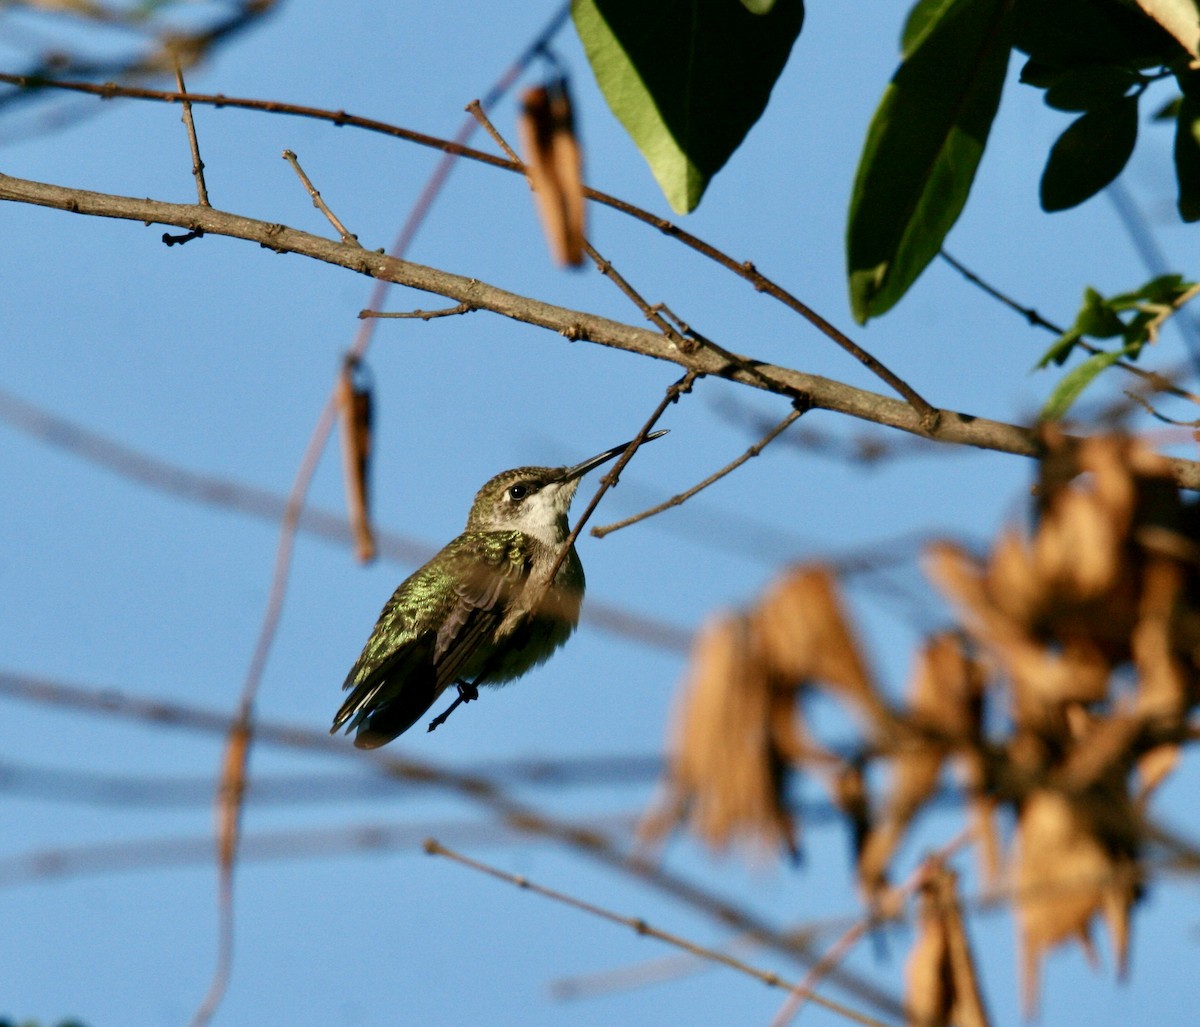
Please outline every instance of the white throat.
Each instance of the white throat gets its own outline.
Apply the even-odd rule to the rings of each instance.
[[[566,517],[575,489],[557,483],[546,486],[524,500],[519,516],[510,526],[535,538],[550,546],[558,546],[565,540],[568,531]],[[572,482],[567,486],[576,484]]]

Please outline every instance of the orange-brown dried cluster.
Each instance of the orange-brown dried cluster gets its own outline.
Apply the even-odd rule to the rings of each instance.
[[[789,771],[804,768],[826,777],[835,800],[855,825],[860,885],[873,904],[883,896],[889,865],[913,817],[935,792],[948,759],[960,772],[987,878],[999,881],[1000,849],[991,814],[1000,803],[1015,811],[1015,828],[1007,881],[1020,923],[1027,1009],[1033,1007],[1040,958],[1048,948],[1075,937],[1090,948],[1089,927],[1098,915],[1107,920],[1120,967],[1126,960],[1129,912],[1140,888],[1145,800],[1172,768],[1188,732],[1186,716],[1200,698],[1200,556],[1193,508],[1182,500],[1165,460],[1125,437],[1102,437],[1079,442],[1049,441],[1042,468],[1036,525],[1030,532],[1006,530],[983,560],[948,542],[930,549],[930,575],[961,618],[960,627],[927,640],[916,656],[905,703],[888,703],[874,683],[837,596],[834,574],[817,566],[792,570],[768,590],[754,609],[710,623],[698,638],[677,716],[669,785],[673,801],[649,823],[655,832],[680,819],[716,848],[738,841],[791,845],[795,827],[782,786]],[[809,736],[799,699],[810,690],[823,690],[853,713],[861,731],[856,758],[837,757]],[[890,767],[885,794],[871,796],[864,768],[878,759]]]

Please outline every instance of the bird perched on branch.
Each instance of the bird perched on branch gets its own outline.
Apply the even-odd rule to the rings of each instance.
[[[551,580],[547,580],[569,535],[567,513],[583,475],[624,452],[632,443],[625,443],[571,467],[520,467],[494,476],[476,494],[464,532],[404,581],[386,604],[362,652],[342,686],[350,693],[334,718],[331,733],[355,730],[355,746],[374,749],[394,739],[420,719],[447,688],[455,684],[459,693],[452,705],[428,725],[432,731],[461,703],[478,698],[478,685],[499,685],[522,676],[564,644],[577,625],[585,584],[584,569],[572,544]],[[646,436],[645,442],[667,433],[659,430]]]

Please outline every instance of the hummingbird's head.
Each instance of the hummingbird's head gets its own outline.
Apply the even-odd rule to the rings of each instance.
[[[467,530],[515,530],[534,536],[549,545],[560,545],[569,535],[567,514],[582,477],[591,470],[624,452],[631,443],[625,443],[571,467],[523,467],[503,472],[489,480],[477,493],[467,523]],[[665,431],[648,434],[645,441],[660,437]]]
[[[550,545],[560,544],[568,535],[567,513],[579,483],[579,478],[568,479],[563,476],[569,468],[523,467],[503,472],[489,480],[477,493],[467,523],[467,530],[516,530],[536,537]]]

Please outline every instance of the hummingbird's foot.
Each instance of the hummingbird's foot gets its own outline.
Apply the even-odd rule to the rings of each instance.
[[[460,682],[456,683],[458,695],[448,708],[430,722],[426,732],[431,732],[447,720],[451,713],[461,704],[475,700],[479,698],[478,688],[475,683]]]

